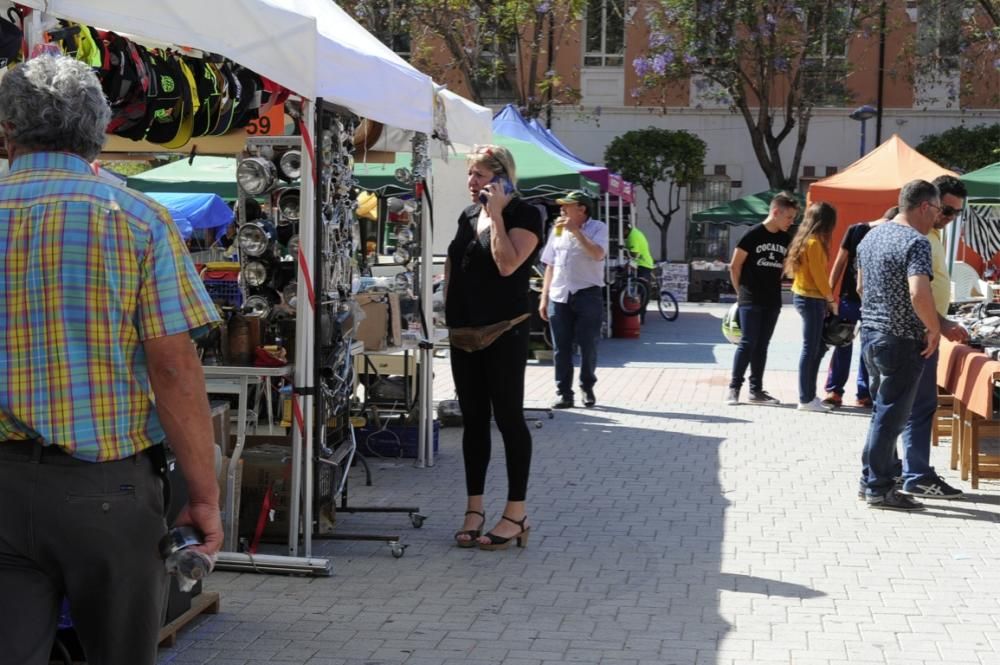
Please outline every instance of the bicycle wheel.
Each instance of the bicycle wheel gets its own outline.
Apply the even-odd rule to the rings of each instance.
[[[639,314],[643,307],[644,303],[648,301],[648,291],[643,283],[636,280],[630,280],[620,292],[617,300],[619,308],[625,315],[631,316]]]
[[[679,309],[677,301],[673,294],[666,290],[661,290],[658,302],[658,306],[660,314],[665,320],[670,321],[676,320],[679,314]]]

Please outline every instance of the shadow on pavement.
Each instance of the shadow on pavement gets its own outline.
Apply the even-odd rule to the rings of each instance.
[[[379,656],[387,662],[407,655],[422,663],[537,661],[652,662],[690,665],[719,662],[718,645],[732,628],[719,614],[721,592],[807,599],[824,595],[814,589],[778,580],[722,572],[725,515],[730,503],[720,488],[718,450],[724,438],[667,430],[658,422],[645,427],[619,426],[616,414],[642,415],[641,411],[609,408],[563,412],[533,432],[534,450],[528,501],[532,532],[527,548],[490,552],[454,547],[453,533],[460,523],[465,497],[460,428],[443,429],[436,468],[415,474],[410,462],[376,462],[374,489],[355,482],[353,499],[359,503],[417,504],[428,518],[422,529],[410,529],[402,515],[337,515],[338,530],[400,533],[408,547],[404,559],[393,560],[380,546],[369,542],[319,542],[317,555],[332,556],[336,578],[311,580],[312,594],[327,586],[336,597],[334,625],[339,632],[367,631],[376,645],[388,638],[401,645],[397,655],[384,649],[355,657]],[[487,528],[499,519],[506,491],[505,463],[499,435],[494,428],[492,455],[486,490]],[[740,419],[653,412],[648,415],[675,421],[681,430],[689,419],[726,424],[745,422]],[[264,627],[267,619],[248,618]]]

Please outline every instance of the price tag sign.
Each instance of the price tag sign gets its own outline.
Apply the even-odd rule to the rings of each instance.
[[[246,128],[246,133],[251,136],[280,136],[284,135],[284,104],[272,107],[267,114],[251,121]]]

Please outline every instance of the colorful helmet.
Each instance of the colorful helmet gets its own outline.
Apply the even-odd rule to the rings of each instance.
[[[723,334],[730,343],[739,344],[742,334],[739,321],[739,303],[734,303],[729,309],[723,317],[721,329]]]

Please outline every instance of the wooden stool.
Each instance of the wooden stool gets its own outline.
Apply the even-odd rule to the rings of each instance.
[[[955,397],[943,391],[939,387],[938,392],[938,402],[937,409],[932,421],[932,429],[931,438],[932,446],[938,446],[940,437],[945,436],[951,438],[953,437],[953,430],[952,426]]]
[[[980,478],[995,479],[1000,479],[1000,455],[981,455],[980,450],[980,440],[984,435],[993,436],[1000,436],[1000,422],[985,419],[968,409],[963,408],[961,417],[962,429],[960,436],[961,442],[960,462],[961,466],[961,476],[963,480],[969,480],[972,489],[978,489]]]

